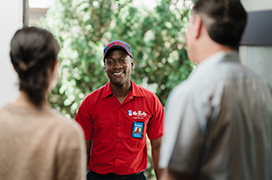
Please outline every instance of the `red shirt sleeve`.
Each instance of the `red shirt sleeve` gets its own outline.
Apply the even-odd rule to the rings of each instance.
[[[93,138],[93,125],[91,117],[90,108],[91,110],[90,103],[88,103],[88,95],[83,101],[79,108],[79,109],[75,118],[75,121],[80,124],[84,132],[85,138],[87,140],[92,140]]]
[[[152,140],[159,138],[163,136],[163,123],[165,115],[164,109],[160,101],[156,95],[154,93],[153,104],[153,108],[154,106],[153,113],[153,114],[148,124],[147,128],[147,134],[149,139]]]

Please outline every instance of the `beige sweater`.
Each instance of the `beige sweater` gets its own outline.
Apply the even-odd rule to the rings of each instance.
[[[86,165],[85,154],[85,147],[83,133],[80,127],[74,122],[66,118],[55,110],[49,109],[19,108],[11,104],[9,104],[0,109],[0,180],[81,180],[86,179],[85,174]]]

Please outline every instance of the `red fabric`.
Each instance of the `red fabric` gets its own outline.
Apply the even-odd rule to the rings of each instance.
[[[147,156],[146,135],[147,133],[149,139],[152,140],[162,137],[163,133],[164,108],[155,94],[137,85],[132,80],[132,90],[128,95],[125,101],[121,105],[111,90],[109,82],[104,86],[98,89],[86,97],[83,101],[77,113],[76,120],[82,127],[84,131],[86,140],[93,140],[89,164],[89,169],[99,174],[114,173],[121,175],[137,173],[146,169],[147,165]],[[131,137],[132,133],[133,121],[144,122],[143,138],[141,139]],[[134,113],[127,113],[130,109]]]

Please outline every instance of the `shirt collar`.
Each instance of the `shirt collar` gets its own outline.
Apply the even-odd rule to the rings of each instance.
[[[144,95],[139,87],[131,80],[132,87],[132,91],[128,94],[131,94],[131,96],[136,97],[144,97]],[[102,96],[103,99],[108,97],[114,94],[111,89],[110,85],[110,81],[107,81],[109,82],[105,85],[105,89]]]
[[[135,97],[144,97],[144,95],[142,91],[139,87],[140,86],[136,85],[131,79],[132,89],[132,96]]]
[[[223,61],[227,59],[231,59],[233,61],[239,61],[239,57],[237,52],[233,50],[234,51],[222,51],[218,52],[207,58],[198,65],[195,69],[190,75],[190,76],[194,74],[196,73],[194,72],[200,72],[202,70],[206,70],[206,68],[212,67],[212,66],[221,61]]]
[[[238,55],[236,51],[221,51],[219,52],[218,52],[207,58],[201,63],[200,62],[199,67],[210,66],[218,62],[219,61],[220,61],[224,60],[226,56],[236,56]],[[238,58],[233,58],[231,59],[235,60]]]
[[[102,97],[103,99],[109,97],[107,96],[113,95],[113,92],[111,91],[110,82],[109,80],[105,86],[105,87]]]

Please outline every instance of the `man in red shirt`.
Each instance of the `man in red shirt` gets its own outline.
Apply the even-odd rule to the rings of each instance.
[[[116,40],[109,43],[104,49],[104,70],[109,78],[109,82],[107,84],[88,95],[83,101],[77,113],[76,120],[82,127],[84,131],[87,149],[87,159],[89,163],[89,171],[87,175],[87,179],[114,179],[118,180],[125,179],[142,180],[146,179],[143,173],[147,166],[147,156],[146,133],[151,142],[152,152],[152,158],[156,176],[158,180],[161,171],[158,167],[158,162],[160,149],[161,139],[163,135],[163,128],[164,110],[161,103],[155,94],[135,84],[131,79],[131,72],[134,67],[134,61],[132,53],[128,44],[122,41]],[[140,130],[140,133],[135,133],[136,128]]]

